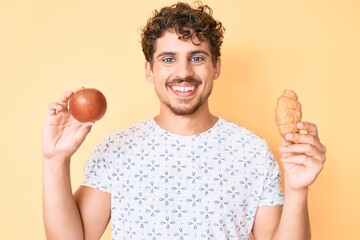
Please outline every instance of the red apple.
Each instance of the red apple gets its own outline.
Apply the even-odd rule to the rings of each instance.
[[[107,106],[107,102],[105,96],[98,90],[94,88],[85,88],[75,92],[70,98],[69,101],[69,108],[70,112],[74,118],[80,122],[93,122],[98,120],[102,118],[106,112]]]

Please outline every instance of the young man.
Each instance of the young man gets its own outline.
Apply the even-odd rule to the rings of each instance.
[[[209,113],[208,100],[215,80],[219,77],[221,65],[220,52],[224,29],[220,23],[212,18],[210,8],[206,6],[191,7],[183,2],[160,10],[149,20],[142,33],[142,45],[146,60],[145,69],[147,79],[154,84],[160,103],[160,113],[153,118],[136,124],[124,130],[112,133],[97,147],[84,167],[85,175],[84,183],[73,196],[70,177],[70,160],[89,132],[93,123],[79,123],[68,113],[67,102],[73,92],[65,92],[58,102],[51,103],[43,135],[44,173],[44,222],[48,239],[99,239],[111,218],[112,230],[112,239],[249,239],[252,231],[255,239],[310,239],[310,230],[307,203],[308,188],[320,172],[325,161],[325,147],[320,143],[316,125],[305,122],[298,123],[298,127],[307,134],[287,134],[281,149],[285,180],[284,197],[280,188],[279,169],[265,141],[244,128]]]

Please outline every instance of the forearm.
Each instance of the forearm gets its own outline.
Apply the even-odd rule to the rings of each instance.
[[[62,164],[57,161],[46,159],[45,158],[44,163],[43,207],[44,222],[47,239],[52,240],[60,239],[75,240],[83,239],[83,232],[82,223],[79,211],[73,196],[70,177],[70,161],[66,161]]]
[[[311,239],[310,223],[309,218],[307,198],[308,192],[308,188],[301,191],[293,191],[285,189],[284,204],[279,224],[278,225],[273,238],[275,240],[279,239],[280,240],[286,239],[297,240],[307,240]]]

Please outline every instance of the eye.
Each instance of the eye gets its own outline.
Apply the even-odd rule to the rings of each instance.
[[[195,56],[191,58],[190,61],[193,62],[200,62],[204,60],[204,58],[199,56]]]
[[[175,61],[175,59],[171,57],[165,57],[167,58],[163,58],[162,61],[166,63],[171,63]]]

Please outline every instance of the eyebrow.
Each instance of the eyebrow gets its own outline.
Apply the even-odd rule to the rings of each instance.
[[[194,55],[199,54],[203,54],[207,56],[209,56],[211,55],[207,52],[203,50],[193,50],[195,51],[191,51],[187,54],[191,56]],[[175,52],[167,51],[163,52],[162,52],[157,55],[156,58],[157,59],[164,56],[175,56],[176,54]]]
[[[191,50],[190,55],[200,54],[198,53],[203,54],[207,56],[209,56],[211,55],[207,52],[203,50],[194,50],[196,51],[192,51]]]
[[[157,58],[165,56],[172,56],[176,55],[175,52],[163,52],[159,53],[156,57]]]

